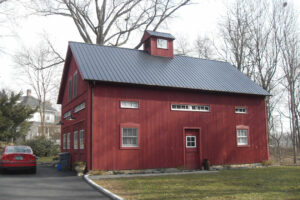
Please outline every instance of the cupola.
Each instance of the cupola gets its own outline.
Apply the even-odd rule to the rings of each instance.
[[[174,57],[173,46],[173,41],[175,38],[175,37],[168,33],[157,32],[153,31],[146,30],[142,38],[142,41],[145,52],[146,50],[150,55],[157,56],[173,58]]]

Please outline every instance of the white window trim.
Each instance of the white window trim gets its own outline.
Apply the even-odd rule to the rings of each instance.
[[[67,133],[64,133],[63,136],[63,148],[65,151],[67,144],[66,137],[67,139],[66,134]]]
[[[138,109],[139,107],[139,102],[137,101],[120,101],[120,106],[121,108],[125,108]],[[135,103],[136,106],[134,106]],[[128,105],[129,104],[131,105]]]
[[[237,146],[249,146],[249,133],[248,129],[237,129],[237,133],[236,131],[237,137]],[[238,141],[239,138],[247,138],[247,143],[239,143],[239,139]],[[239,136],[239,131],[247,131],[247,136]]]
[[[196,136],[186,136],[186,148],[196,148],[197,147],[197,143]],[[187,138],[194,138],[195,141],[195,145],[193,146],[188,146],[188,142]]]
[[[71,133],[69,133],[71,132],[67,133],[67,144],[66,147],[67,145],[66,149],[71,149]]]
[[[245,107],[235,107],[235,113],[240,114],[247,114],[247,108]],[[240,111],[240,109],[244,109],[246,111]]]
[[[158,38],[157,41],[157,48],[162,49],[168,49],[168,40],[164,39],[162,39]],[[167,46],[164,46],[165,45]]]
[[[210,112],[210,106],[208,105],[196,105],[180,104],[171,104],[171,110],[180,111],[185,111],[200,112]],[[209,109],[199,110],[193,109],[193,106],[198,106],[206,108],[207,108]],[[183,106],[187,106],[187,108],[185,109],[177,108],[173,108],[173,106],[177,106],[178,105]]]
[[[122,127],[122,137],[121,139],[122,143],[122,147],[126,147],[124,148],[130,147],[128,148],[132,147],[135,148],[139,147],[139,129],[135,127]],[[131,138],[135,138],[137,139],[137,143],[136,145],[132,145],[124,144],[123,141],[124,143],[123,138],[124,138],[123,135],[123,130],[125,129],[135,129],[137,130],[137,134],[136,138],[135,136],[125,136],[128,138],[133,137]]]

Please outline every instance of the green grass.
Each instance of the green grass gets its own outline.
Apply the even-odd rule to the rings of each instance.
[[[253,169],[229,170],[225,170],[217,173],[163,176],[133,178],[111,179],[104,179],[95,181],[100,185],[122,197],[128,200],[172,200],[176,199],[193,200],[199,199],[214,200],[296,200],[300,200],[300,166],[296,167],[273,167]]]
[[[39,157],[37,161],[39,163],[48,163],[53,162],[53,158],[57,156],[50,156],[48,157]]]

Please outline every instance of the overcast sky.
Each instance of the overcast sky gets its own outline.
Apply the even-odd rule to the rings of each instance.
[[[71,19],[60,17],[40,17],[33,16],[29,17],[22,17],[17,19],[16,22],[8,21],[9,20],[3,21],[0,27],[0,35],[9,35],[6,37],[0,37],[0,49],[6,50],[6,53],[0,53],[0,89],[4,88],[16,91],[25,90],[30,87],[21,80],[14,65],[11,55],[23,45],[27,47],[33,46],[40,41],[40,37],[43,33],[47,33],[57,49],[58,49],[64,56],[67,48],[68,41],[82,41]],[[199,0],[198,4],[181,8],[176,15],[177,17],[173,19],[162,29],[160,31],[168,32],[176,36],[180,36],[184,37],[191,42],[196,39],[197,35],[207,35],[217,37],[217,31],[218,23],[224,14],[225,12],[225,5],[231,1],[229,0]],[[293,3],[300,14],[300,0],[288,0],[289,3]],[[18,7],[13,10],[19,14],[12,14],[16,16],[24,14],[24,9]],[[127,47],[131,48],[135,44],[128,44]],[[137,38],[138,41],[141,38]]]

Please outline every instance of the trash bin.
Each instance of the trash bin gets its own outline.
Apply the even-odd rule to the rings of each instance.
[[[70,170],[70,153],[68,152],[61,152],[63,153],[59,153],[59,162],[61,171],[65,171]]]

